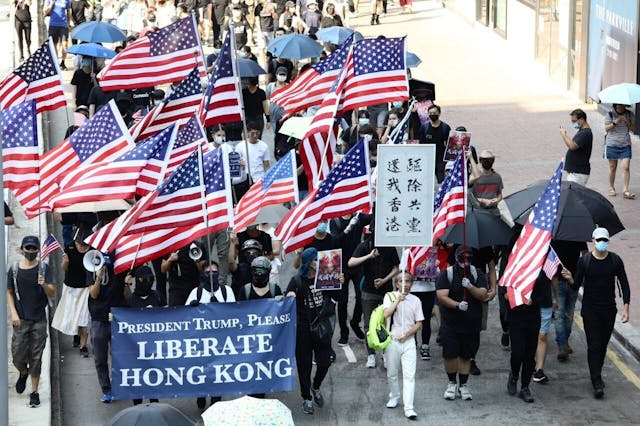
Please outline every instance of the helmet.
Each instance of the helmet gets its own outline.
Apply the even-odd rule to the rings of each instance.
[[[269,259],[264,256],[260,256],[256,258],[251,262],[251,267],[252,269],[259,268],[265,269],[269,271],[271,270],[271,263]]]
[[[271,268],[271,264],[268,258],[264,256],[259,256],[251,261],[251,273],[254,284],[259,287],[265,287],[269,282]]]
[[[253,249],[258,250],[261,254],[263,251],[263,249],[261,245],[257,240],[253,239],[248,239],[243,243],[241,247],[241,251]]]

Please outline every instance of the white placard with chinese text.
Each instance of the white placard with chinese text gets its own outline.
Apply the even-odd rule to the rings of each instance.
[[[423,145],[378,145],[377,158],[377,184],[375,214],[375,245],[402,247],[425,245],[432,245],[434,184],[435,150],[435,145],[425,144]]]

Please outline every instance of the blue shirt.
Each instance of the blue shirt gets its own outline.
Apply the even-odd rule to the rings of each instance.
[[[70,0],[48,0],[45,7],[51,5],[53,2],[53,6],[49,16],[50,17],[49,26],[52,27],[68,27],[67,13],[66,11],[71,8]]]

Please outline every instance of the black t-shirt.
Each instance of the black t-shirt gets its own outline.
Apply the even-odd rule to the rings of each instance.
[[[108,103],[111,99],[115,99],[117,91],[103,92],[100,86],[96,85],[90,91],[87,103],[89,105],[95,105],[95,112]]]
[[[242,262],[239,262],[236,271],[232,272],[232,288],[237,299],[239,297],[241,292],[244,285],[251,282],[252,278],[250,264]]]
[[[272,240],[271,236],[267,233],[263,231],[259,230],[259,233],[257,237],[251,237],[246,230],[236,234],[239,242],[239,247],[241,247],[244,242],[250,239],[254,239],[260,243],[263,249],[264,254],[272,253],[273,250],[272,245]]]
[[[441,122],[439,126],[435,127],[430,123],[427,125],[425,125],[426,129],[424,133],[425,137],[424,143],[431,144],[435,144],[436,148],[436,161],[444,161],[443,157],[450,129],[450,127],[445,122]]]
[[[260,25],[261,31],[266,32],[271,32],[275,30],[274,18],[271,13],[271,11],[275,11],[275,4],[270,4],[266,3],[270,6],[265,8],[263,3],[259,3],[255,8],[254,12],[256,16],[259,16],[260,21]]]
[[[77,26],[82,23],[86,22],[85,9],[90,7],[90,6],[87,0],[71,0],[71,15],[73,23]]]
[[[94,86],[90,73],[86,73],[83,69],[77,69],[74,73],[70,84],[76,86],[76,96],[75,101],[77,106],[82,105],[87,105],[91,91]]]
[[[603,311],[616,309],[615,294],[615,278],[617,277],[619,281],[623,299],[623,303],[629,303],[630,299],[630,290],[628,281],[623,262],[616,254],[609,252],[607,256],[601,260],[594,257],[591,253],[587,253],[579,259],[574,276],[574,288],[579,288],[582,284],[584,287],[582,306],[582,310],[591,309]],[[587,261],[589,264],[587,268]]]
[[[342,20],[341,20],[340,16],[336,14],[332,17],[326,15],[322,17],[320,25],[321,28],[326,28],[334,26],[343,26]]]
[[[244,105],[246,118],[247,122],[256,121],[263,121],[264,112],[263,103],[266,99],[266,95],[265,91],[259,88],[253,93],[252,93],[246,88],[242,90],[242,92]]]
[[[313,240],[305,247],[312,247],[319,251],[323,251],[336,249],[341,247],[341,238],[335,236],[330,233],[327,233],[324,239],[319,239],[314,236]]]
[[[397,251],[394,247],[377,247],[379,255],[376,259],[369,259],[360,265],[360,270],[364,277],[363,291],[369,293],[382,296],[386,293],[393,290],[393,286],[391,281],[376,289],[373,282],[377,278],[384,278],[390,273],[394,266],[398,266],[400,262]],[[368,238],[356,247],[352,256],[358,258],[369,254],[374,247],[370,238]]]
[[[316,290],[314,280],[307,277],[302,278],[300,275],[296,275],[291,278],[285,293],[287,294],[292,291],[296,293],[297,324],[308,324],[317,317],[318,313],[322,308],[325,298],[329,298],[329,293]]]
[[[178,252],[178,260],[171,263],[168,273],[169,292],[176,291],[187,294],[194,288],[198,286],[200,278],[200,271],[199,271],[196,263],[189,256],[189,247],[183,247]],[[169,255],[164,258],[167,259],[171,256]]]
[[[581,251],[588,251],[587,243],[583,242],[564,241],[558,240],[552,240],[551,245],[562,263],[572,274],[575,274],[577,262],[581,255]]]
[[[87,275],[83,265],[83,260],[85,253],[80,253],[73,242],[64,249],[68,257],[69,263],[67,270],[65,273],[64,283],[69,287],[76,288],[84,288],[93,283],[93,280],[87,282]]]
[[[223,25],[225,20],[225,10],[227,6],[227,0],[212,0],[213,15],[217,24],[219,25]]]
[[[147,108],[151,106],[151,93],[155,90],[153,86],[149,88],[135,89],[131,90],[131,96],[133,100],[133,109],[135,110],[137,106],[147,107]]]
[[[592,146],[593,136],[590,128],[582,128],[574,135],[573,140],[579,147],[577,150],[568,150],[565,159],[565,169],[568,173],[589,174],[591,169],[590,164],[590,158],[592,150]]]
[[[508,319],[510,327],[533,328],[539,329],[541,320],[540,313],[540,307],[552,307],[551,288],[551,282],[546,275],[544,271],[541,270],[534,286],[531,296],[531,305],[522,304],[508,311]]]
[[[482,314],[482,302],[478,300],[462,287],[461,283],[463,276],[462,270],[457,264],[453,268],[453,278],[450,284],[447,275],[447,269],[442,270],[437,278],[436,285],[436,290],[449,290],[448,297],[457,302],[464,301],[465,290],[467,294],[468,310],[464,312],[457,309],[448,308],[441,305],[442,321],[443,325],[456,332],[476,332],[480,330]],[[466,275],[474,286],[481,288],[487,288],[487,277],[483,272],[478,270],[476,280],[470,272]]]
[[[29,269],[24,269],[18,266],[18,270],[15,279],[17,286],[17,291],[15,290],[13,269],[15,265],[13,265],[8,269],[7,278],[7,290],[14,290],[14,295],[15,305],[20,319],[34,321],[44,321],[46,317],[45,309],[48,302],[47,296],[42,286],[38,284],[39,266],[37,265]],[[53,277],[52,270],[44,263],[39,263],[40,267],[44,268],[45,283],[53,283]]]
[[[251,28],[251,27],[247,20],[243,18],[238,22],[231,20],[233,23],[233,27],[235,38],[236,45],[236,49],[240,49],[247,44],[248,38],[247,30]],[[228,32],[230,26],[228,22],[223,29]]]
[[[346,220],[341,217],[331,219],[330,226],[331,232],[335,235],[342,235],[341,242],[343,269],[345,272],[348,268],[347,263],[352,256],[356,248],[361,241],[362,237],[362,230],[365,226],[370,225],[373,215],[360,213],[359,216],[358,224],[353,227],[348,234],[344,234],[344,230],[348,225],[351,219]]]
[[[134,292],[127,297],[126,302],[126,306],[133,308],[137,308],[158,307],[163,305],[157,292],[152,290],[148,297],[144,298]]]
[[[270,289],[265,294],[261,296],[257,294],[252,286],[251,286],[248,299],[246,296],[244,286],[241,287],[237,296],[237,300],[241,301],[248,300],[264,299],[268,299],[272,298]],[[279,286],[276,285],[274,289],[274,296],[281,296],[282,292]]]
[[[108,279],[106,285],[101,285],[99,294],[97,299],[93,299],[90,295],[88,305],[92,320],[106,322],[108,321],[108,315],[113,307],[121,307],[125,306],[124,290],[126,273],[115,275],[112,265],[108,265],[107,268]],[[91,283],[95,282],[92,273],[87,272],[88,279]]]
[[[15,19],[16,21],[27,25],[30,26],[31,20],[31,16],[29,7],[25,2],[21,2],[19,7],[16,8],[15,13]],[[15,0],[14,0],[14,4],[16,3]]]

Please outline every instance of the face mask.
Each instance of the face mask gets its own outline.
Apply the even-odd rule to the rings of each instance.
[[[145,278],[141,279],[137,279],[136,284],[134,292],[135,293],[142,296],[147,296],[150,294],[153,283],[153,279]]]
[[[362,137],[367,144],[372,139],[372,135],[366,134],[362,136]]]
[[[468,267],[471,263],[472,258],[469,256],[467,256],[465,260],[465,258],[457,258],[456,261],[459,267],[464,268]]]
[[[83,60],[82,63],[82,67],[87,67],[91,66],[91,60]]]
[[[576,122],[577,123],[573,123],[573,128],[576,129],[580,129],[580,125]]]
[[[32,261],[36,259],[38,254],[37,252],[24,252],[24,256],[28,261]]]
[[[258,255],[257,253],[241,253],[240,258],[241,262],[250,264]]]
[[[225,142],[225,137],[221,136],[216,136],[215,135],[214,140],[217,144],[221,144]]]
[[[599,241],[595,242],[595,247],[597,251],[602,252],[606,251],[608,247],[608,241]]]
[[[394,108],[401,108],[403,106],[403,102],[401,101],[394,101],[392,104]]]
[[[390,126],[395,127],[398,123],[398,121],[396,120],[389,120],[388,122]]]
[[[439,117],[439,115],[437,114],[429,114],[429,119],[433,122],[437,121]]]
[[[491,169],[494,162],[494,160],[492,159],[480,159],[480,162],[484,170],[489,170]]]
[[[285,75],[277,75],[276,77],[277,81],[281,82],[285,82],[287,78],[287,76]]]
[[[212,283],[214,293],[219,287],[219,271],[205,271],[201,277],[200,282],[202,287],[206,289],[210,289]]]
[[[270,271],[263,268],[252,268],[252,273],[253,283],[256,287],[263,288],[267,286],[269,282]]]
[[[317,229],[316,229],[318,233],[324,234],[327,233],[328,228],[328,224],[325,222],[323,223],[318,224]]]
[[[368,118],[359,118],[358,123],[361,126],[368,125],[370,121]]]
[[[213,54],[217,56],[220,53],[221,49],[215,48],[213,50]]]

